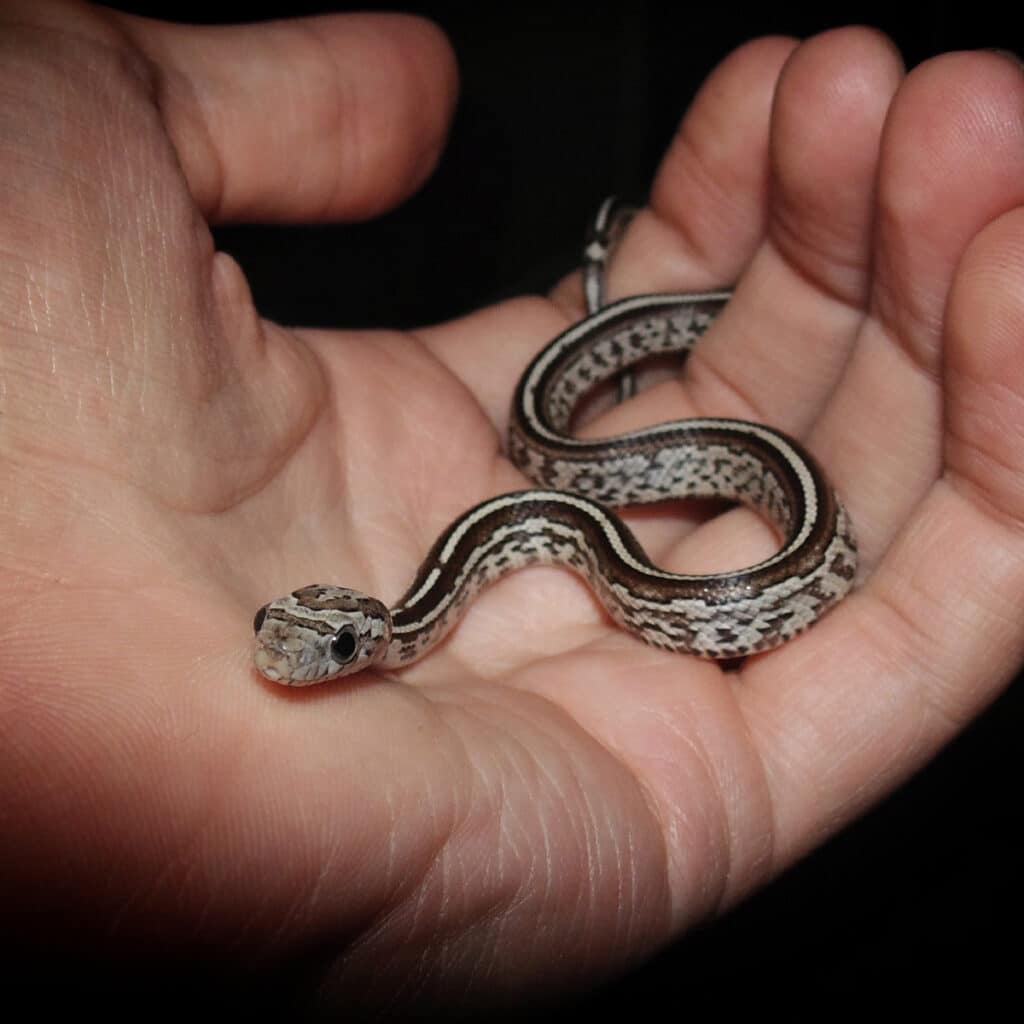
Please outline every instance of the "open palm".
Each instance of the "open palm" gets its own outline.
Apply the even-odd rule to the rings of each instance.
[[[338,18],[227,31],[174,28],[75,7],[7,4],[2,39],[0,453],[1,457],[0,810],[8,826],[9,926],[41,943],[232,950],[242,963],[306,959],[326,999],[499,998],[602,978],[770,877],[908,775],[1000,690],[1019,662],[1024,634],[1016,613],[1024,587],[1024,359],[1018,343],[1024,318],[1024,75],[995,54],[948,55],[905,77],[889,44],[865,30],[749,44],[722,64],[696,100],[614,265],[614,293],[698,289],[739,281],[736,297],[678,380],[665,381],[586,426],[595,435],[700,413],[763,420],[806,439],[845,500],[861,540],[860,589],[803,638],[734,670],[650,649],[611,626],[582,582],[557,569],[522,572],[484,594],[448,643],[411,668],[294,693],[261,680],[251,668],[251,615],[265,601],[308,582],[343,583],[393,602],[441,528],[475,501],[525,483],[500,453],[511,389],[529,357],[580,313],[578,281],[419,333],[291,331],[259,320],[238,267],[213,249],[206,220],[365,216],[394,203],[422,180],[441,144],[455,88],[450,54],[434,30],[408,18]],[[765,525],[741,510],[698,525],[678,513],[646,514],[633,524],[654,558],[672,570],[709,571],[750,562],[774,543]],[[84,931],[59,939],[46,912],[83,921]]]

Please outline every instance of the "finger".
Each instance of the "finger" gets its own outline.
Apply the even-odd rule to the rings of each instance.
[[[876,560],[940,473],[942,461],[943,398],[941,385],[942,335],[946,301],[958,262],[972,238],[992,219],[1024,201],[1024,77],[1015,63],[989,53],[945,55],[917,68],[909,77],[894,102],[883,142],[878,193],[879,208],[870,319],[866,321],[848,371],[815,438],[854,517],[866,563]]]
[[[1024,443],[1024,216],[1024,204],[995,220],[973,241],[958,268],[947,317],[948,337],[944,370],[948,395],[947,430],[944,447],[946,474],[953,487],[973,505],[1015,532],[1024,521],[1024,473],[1020,472]]]
[[[739,49],[713,72],[689,108],[652,193],[652,211],[636,217],[610,269],[609,298],[637,292],[706,288],[730,281],[748,258],[762,231],[763,195],[767,161],[769,115],[776,79],[795,43],[784,38],[761,39]],[[495,339],[487,360],[481,359],[477,317],[421,333],[428,345],[475,393],[496,425],[504,425],[516,379],[534,354],[583,311],[578,283],[554,290],[557,305],[544,314],[533,304],[509,303],[487,318],[488,336]],[[673,192],[659,182],[680,177],[677,165],[691,166],[681,154],[695,146],[699,156]],[[502,380],[490,361],[492,354],[508,371]],[[684,234],[679,224],[693,225]]]
[[[457,90],[454,58],[443,33],[426,20],[400,15],[348,15],[316,17],[256,25],[202,27],[175,25],[127,15],[113,15],[151,62],[157,99],[194,197],[209,220],[279,220],[362,219],[387,210],[416,189],[433,169],[444,142]]]
[[[733,284],[763,238],[769,165],[771,110],[779,77],[797,43],[788,38],[770,37],[754,41],[734,51],[708,78],[687,112],[657,172],[651,192],[649,214],[634,219],[609,272],[609,295],[614,298],[642,292],[696,290]]]
[[[879,146],[886,114],[904,73],[900,56],[887,38],[869,29],[845,29],[820,35],[801,46],[788,62],[779,84],[772,118],[771,185],[767,210],[767,235],[745,272],[727,317],[687,367],[688,390],[699,409],[765,421],[798,435],[804,434],[834,390],[863,317],[870,278],[873,201]]]
[[[800,436],[820,413],[835,387],[861,322],[870,280],[873,197],[879,142],[888,106],[903,74],[899,57],[886,37],[868,29],[845,29],[818,36],[794,50],[784,68],[773,100],[770,148],[763,158],[762,181],[735,182],[733,190],[717,198],[720,206],[736,198],[736,189],[747,188],[742,216],[759,234],[723,222],[718,234],[708,233],[701,246],[707,261],[721,266],[731,254],[744,260],[729,269],[743,273],[734,298],[688,362],[684,378],[662,386],[594,427],[604,433],[685,415],[721,415],[765,421]],[[669,154],[656,194],[670,195],[673,183],[664,174],[674,167],[682,186],[716,179],[699,168],[701,158],[694,143],[693,154]],[[702,199],[696,195],[679,205],[675,215],[681,218],[715,202],[714,191]],[[729,230],[738,231],[745,243],[734,252]],[[686,155],[698,168],[684,172]],[[689,229],[677,224],[684,237]]]
[[[963,258],[949,305],[946,368],[949,428],[946,473],[930,489],[909,526],[901,532],[868,583],[797,643],[749,666],[738,690],[761,748],[775,807],[779,864],[787,862],[905,778],[998,694],[1024,659],[1024,633],[1018,616],[1024,594],[1024,271],[1024,210],[1017,208],[985,228]],[[824,821],[821,808],[837,808],[835,816]]]

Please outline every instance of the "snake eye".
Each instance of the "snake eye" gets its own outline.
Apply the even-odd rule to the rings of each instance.
[[[253,625],[254,633],[258,634],[265,620],[267,613],[267,606],[264,606],[259,609],[254,618]]]
[[[335,635],[331,643],[331,652],[334,660],[343,665],[352,660],[357,650],[357,641],[355,628],[351,625],[344,625]]]

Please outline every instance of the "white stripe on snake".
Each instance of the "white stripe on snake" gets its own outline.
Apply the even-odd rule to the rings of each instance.
[[[729,298],[729,292],[637,296],[613,303],[564,332],[537,356],[520,379],[513,406],[508,455],[540,488],[493,497],[460,516],[435,543],[405,595],[392,608],[351,589],[324,584],[305,587],[260,609],[255,618],[256,666],[266,678],[288,685],[305,686],[377,666],[393,670],[424,656],[450,632],[473,596],[511,571],[535,564],[561,564],[584,576],[615,623],[656,647],[708,658],[732,659],[777,647],[803,631],[850,590],[856,573],[856,548],[848,515],[813,459],[798,442],[766,426],[733,419],[691,419],[662,424],[612,438],[581,440],[568,435],[573,411],[586,391],[651,354],[689,351]],[[778,553],[744,570],[702,575],[673,574],[654,567],[631,532],[607,506],[634,505],[689,497],[726,499],[755,509],[773,524],[783,539]]]

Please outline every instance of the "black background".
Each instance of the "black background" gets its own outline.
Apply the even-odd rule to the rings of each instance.
[[[974,5],[931,4],[920,13],[889,4],[818,4],[813,14],[791,4],[704,9],[692,4],[520,4],[424,3],[403,6],[433,18],[449,33],[461,64],[462,96],[448,151],[433,179],[399,210],[364,225],[302,227],[219,227],[218,242],[247,270],[260,311],[285,323],[328,326],[413,325],[445,319],[512,294],[545,289],[576,262],[584,222],[609,191],[642,199],[661,154],[690,98],[711,68],[742,41],[770,32],[804,36],[840,24],[871,23],[892,35],[910,66],[944,50],[991,46],[1024,52],[1024,39],[1011,14]],[[840,1017],[852,1005],[876,1005],[883,1018],[895,1003],[965,995],[979,1000],[1015,994],[1020,945],[1015,934],[1021,902],[1020,775],[1015,752],[1022,716],[1019,684],[901,791],[726,918],[693,932],[631,975],[575,1004],[579,1013],[613,1012],[623,1020],[708,1011],[728,1020],[735,1009]],[[237,8],[215,3],[114,4],[125,9],[191,21],[238,21]],[[315,4],[257,4],[246,7],[247,19],[327,10]],[[197,980],[185,976],[169,1000],[194,999],[212,1009]],[[278,994],[271,985],[247,1010],[273,1018]]]

